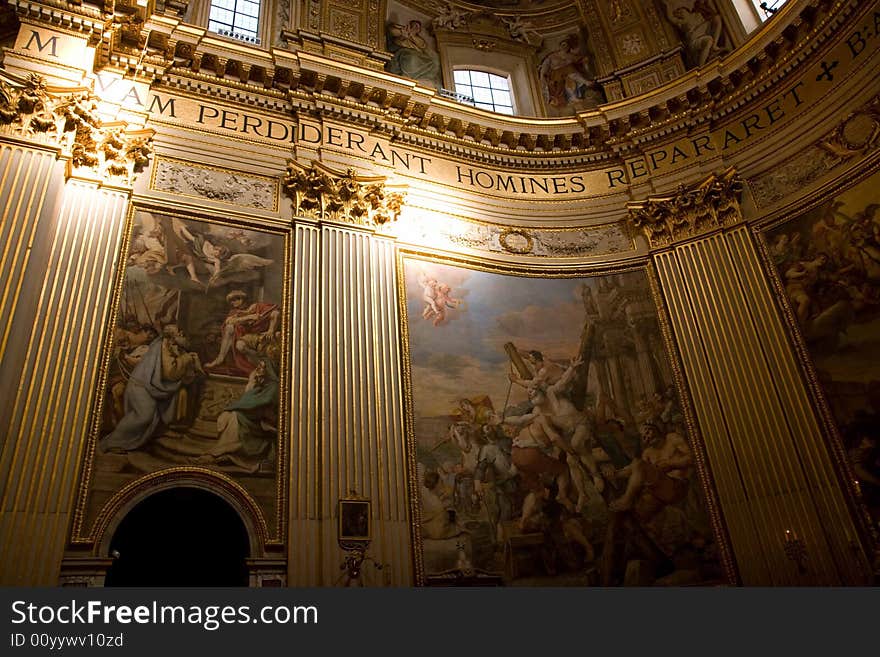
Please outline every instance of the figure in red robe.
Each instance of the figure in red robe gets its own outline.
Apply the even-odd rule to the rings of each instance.
[[[205,365],[205,369],[217,369],[225,367],[235,374],[248,375],[253,371],[259,361],[277,341],[277,328],[280,312],[277,305],[263,302],[247,303],[247,294],[240,290],[234,290],[227,295],[226,299],[230,306],[230,310],[221,327],[221,343],[219,353],[215,359]],[[231,352],[233,363],[227,363],[227,358]]]

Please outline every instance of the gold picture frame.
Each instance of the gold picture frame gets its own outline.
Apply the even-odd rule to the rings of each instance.
[[[222,473],[194,465],[164,468],[147,474],[130,482],[111,495],[89,514],[89,504],[95,472],[95,459],[103,414],[106,409],[106,398],[113,347],[115,342],[114,329],[122,312],[121,306],[136,222],[141,213],[151,213],[233,230],[258,232],[272,239],[279,239],[283,258],[279,258],[281,288],[279,326],[289,326],[291,311],[289,283],[291,276],[292,229],[283,224],[257,220],[240,212],[232,211],[221,216],[218,211],[152,200],[132,203],[128,209],[124,239],[120,249],[120,262],[115,273],[114,296],[110,314],[103,330],[104,338],[96,396],[91,407],[88,441],[80,464],[76,506],[70,532],[70,545],[96,550],[103,540],[103,533],[112,522],[114,512],[160,488],[166,482],[181,479],[210,479],[213,485],[234,490],[233,498],[241,498],[242,502],[236,506],[252,523],[262,547],[285,545],[288,496],[286,482],[289,424],[287,397],[289,386],[289,331],[285,328],[280,331],[279,395],[277,437],[273,445],[274,453],[272,509],[264,509],[252,493]]]
[[[571,279],[640,272],[645,276],[651,300],[655,309],[660,332],[660,342],[667,356],[671,372],[671,382],[680,402],[694,458],[695,480],[702,494],[712,534],[717,543],[721,580],[724,585],[736,585],[741,581],[712,473],[710,469],[702,435],[697,424],[687,381],[682,368],[679,351],[670,329],[667,305],[661,292],[654,265],[649,258],[568,268],[542,267],[517,263],[504,263],[472,256],[454,255],[435,251],[403,247],[397,250],[398,308],[401,324],[402,371],[403,375],[407,458],[407,488],[409,507],[413,565],[417,586],[432,586],[432,577],[425,564],[424,543],[420,528],[422,520],[418,475],[415,402],[412,375],[413,362],[410,340],[411,324],[408,306],[406,265],[408,261],[457,267],[477,272],[485,272],[529,279]]]
[[[348,498],[340,498],[338,502],[338,540],[341,546],[350,546],[354,544],[368,544],[372,539],[372,505],[370,500],[363,498],[352,497]]]

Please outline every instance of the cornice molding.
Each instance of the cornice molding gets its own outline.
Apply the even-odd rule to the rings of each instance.
[[[144,23],[146,46],[135,67],[134,53],[112,48],[106,59],[116,70],[125,70],[158,88],[183,89],[190,93],[278,111],[349,122],[392,137],[397,142],[479,163],[534,169],[582,169],[636,157],[646,150],[734,118],[779,93],[790,73],[802,68],[830,43],[840,43],[861,3],[856,0],[802,0],[788,3],[773,20],[737,50],[648,93],[562,119],[506,117],[442,99],[435,91],[392,75],[301,50],[262,49],[211,35],[203,28],[186,25],[174,16],[154,15]],[[41,4],[32,0],[12,0],[20,6],[37,7]]]

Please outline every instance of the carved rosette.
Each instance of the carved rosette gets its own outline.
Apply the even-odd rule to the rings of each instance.
[[[315,161],[306,166],[289,159],[286,174],[282,183],[285,193],[293,199],[295,215],[302,217],[334,221],[372,228],[377,228],[397,221],[404,201],[404,193],[393,190],[386,186],[385,177],[369,176],[359,176],[353,168],[343,173],[336,172]]]
[[[136,174],[144,169],[152,152],[152,130],[129,130],[126,123],[118,122],[102,122],[98,114],[98,99],[88,89],[50,89],[41,75],[31,74],[22,82],[0,74],[0,134],[5,134],[60,148],[69,156],[73,172],[127,185],[131,184]]]
[[[644,201],[628,204],[628,222],[634,228],[643,232],[647,238],[651,248],[664,246],[681,239],[685,239],[740,222],[742,218],[740,200],[745,185],[733,168],[720,175],[712,175],[699,185],[691,189],[681,186],[674,195],[650,197]]]

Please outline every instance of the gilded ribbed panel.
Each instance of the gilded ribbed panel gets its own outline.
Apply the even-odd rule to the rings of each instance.
[[[405,437],[403,418],[403,383],[400,370],[401,354],[400,326],[397,311],[397,278],[395,245],[387,240],[371,239],[374,277],[369,281],[375,301],[371,306],[375,316],[371,336],[375,359],[376,398],[375,403],[376,417],[371,464],[377,474],[373,483],[373,498],[380,501],[376,516],[385,535],[381,544],[376,546],[376,558],[390,567],[384,579],[390,583],[407,584],[413,582],[410,532],[408,520]]]
[[[769,569],[749,507],[749,501],[739,468],[703,341],[701,327],[696,321],[688,289],[688,284],[679,267],[678,259],[674,253],[665,253],[657,256],[655,263],[668,308],[673,331],[676,338],[715,486],[742,581],[746,583],[769,582]]]
[[[27,275],[42,277],[37,310],[16,397],[7,447],[2,456],[2,470],[8,474],[2,496],[3,519],[0,531],[4,584],[54,585],[57,581],[75,487],[77,466],[87,432],[88,418],[114,280],[115,260],[120,250],[127,200],[124,193],[102,190],[72,181],[65,188],[63,203],[46,249],[35,256]]]
[[[297,225],[295,231],[292,288],[292,333],[290,342],[292,346],[290,387],[291,393],[291,422],[290,449],[289,530],[288,583],[292,586],[315,586],[320,584],[321,565],[321,522],[318,484],[320,480],[319,422],[321,373],[320,367],[319,334],[322,303],[320,293],[320,230],[308,225]]]
[[[809,396],[794,352],[786,334],[783,322],[760,264],[751,235],[744,229],[731,233],[727,239],[741,275],[742,284],[753,311],[753,318],[763,341],[765,355],[791,430],[797,452],[797,459],[802,465],[820,521],[820,526],[843,581],[852,584],[863,581],[868,564],[855,542],[856,530],[834,468],[828,446],[823,437],[820,425]]]
[[[744,584],[840,584],[841,577],[828,546],[810,482],[801,463],[801,445],[794,435],[802,428],[791,424],[794,418],[791,404],[781,389],[796,382],[782,379],[772,351],[783,349],[755,316],[767,311],[756,306],[754,285],[757,261],[734,252],[730,245],[737,241],[736,233],[730,237],[717,235],[675,248],[674,253],[658,258],[661,275],[698,414],[738,563]],[[785,530],[793,530],[807,544],[808,572],[802,574],[785,552]],[[732,483],[730,465],[736,463],[745,499]],[[756,556],[761,554],[768,567],[756,570],[753,565]],[[723,447],[718,410],[726,431],[729,447]],[[709,401],[715,395],[717,407]]]
[[[60,168],[56,166],[56,158],[54,153],[0,143],[0,361],[4,361],[9,343],[13,320],[26,279],[25,274],[40,216],[46,206],[50,182],[55,174],[55,180],[58,185],[63,183]],[[0,448],[3,444],[5,436],[0,436]]]
[[[399,326],[395,312],[396,278],[393,244],[363,232],[327,227],[322,230],[321,261],[323,304],[321,314],[322,373],[321,400],[321,516],[324,520],[323,543],[325,557],[322,566],[325,585],[338,581],[343,554],[336,543],[337,500],[354,492],[373,501],[373,538],[368,555],[381,564],[389,564],[380,571],[365,568],[369,584],[408,584],[411,580],[408,527],[406,517],[405,464],[402,406],[402,388],[399,366]]]

